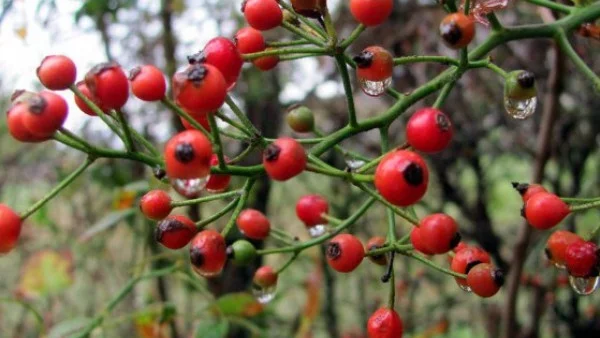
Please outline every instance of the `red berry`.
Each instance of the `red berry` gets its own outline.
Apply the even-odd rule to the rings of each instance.
[[[428,153],[435,153],[444,150],[448,145],[452,139],[454,131],[453,126],[448,116],[436,108],[423,108],[414,113],[409,120],[406,127],[406,137],[409,144],[416,150]]]
[[[165,97],[166,89],[166,81],[162,72],[156,67],[152,65],[142,65],[144,66],[139,66],[131,70],[129,77],[132,93],[138,98],[144,101],[159,101]]]
[[[19,236],[21,231],[22,225],[22,221],[19,215],[14,211],[6,205],[0,203],[0,253],[5,254],[11,251],[17,244]]]
[[[277,284],[278,276],[273,269],[269,266],[262,266],[257,269],[254,275],[253,279],[253,283],[258,286],[262,288],[268,288],[273,286]]]
[[[75,64],[69,57],[62,55],[51,55],[45,57],[42,61],[40,65],[36,70],[37,76],[44,87],[51,90],[63,90],[74,84],[77,72]]]
[[[413,227],[411,231],[410,236],[411,244],[413,245],[414,249],[426,255],[433,255],[434,253],[425,246],[424,241],[422,234],[421,228],[419,227]]]
[[[84,81],[76,83],[77,88],[83,95],[94,103],[105,113],[109,111],[110,109],[102,105],[97,99],[93,97],[89,89]],[[75,95],[74,98],[76,104],[81,111],[88,115],[93,116],[97,115],[82,99]]]
[[[276,140],[266,148],[263,154],[263,163],[266,171],[270,178],[279,181],[285,181],[301,173],[306,167],[307,156],[303,147],[294,139],[287,137],[283,137]]]
[[[350,9],[351,13],[356,20],[366,26],[377,26],[384,22],[391,14],[393,7],[393,0],[350,0]]]
[[[368,253],[370,251],[380,249],[384,247],[386,242],[385,238],[378,236],[370,238],[365,247],[365,251]],[[387,258],[385,254],[380,254],[378,255],[372,255],[368,257],[371,261],[378,265],[385,266],[387,265]]]
[[[353,58],[357,66],[357,77],[362,80],[377,82],[386,80],[391,78],[393,70],[393,57],[387,50],[379,46],[371,46],[366,48],[358,55]]]
[[[250,239],[261,240],[265,239],[269,235],[270,229],[270,223],[268,218],[261,212],[257,210],[253,209],[244,209],[239,215],[236,220],[236,223],[241,233]]]
[[[211,277],[219,274],[223,269],[227,257],[225,240],[221,234],[214,230],[202,230],[192,239],[190,247],[190,261],[195,272],[205,277]]]
[[[404,150],[398,150],[391,152],[384,157],[377,167],[375,174],[375,185],[380,194],[388,201],[394,205],[403,206],[407,206],[418,202],[423,196],[427,189],[429,177],[428,169],[423,159],[417,154],[413,152]]]
[[[185,216],[179,215],[172,215],[159,222],[155,230],[155,239],[164,246],[174,250],[182,248],[187,245],[197,232],[194,222]]]
[[[328,214],[329,208],[327,200],[322,197],[318,195],[305,195],[299,199],[296,205],[296,214],[299,219],[308,227],[312,227],[318,225],[327,224],[327,220],[322,217],[322,214]]]
[[[214,66],[207,64],[192,64],[183,71],[176,73],[173,77],[173,94],[177,103],[190,112],[197,114],[203,114],[213,112],[219,109],[224,103],[227,91],[227,84],[221,72]]]
[[[105,108],[112,109],[119,109],[125,105],[129,97],[129,81],[123,69],[114,61],[109,63],[101,63],[92,68],[85,76],[85,82],[92,96],[98,102]]]
[[[276,67],[280,60],[278,55],[272,55],[270,56],[264,56],[256,59],[252,61],[254,65],[254,66],[263,71],[268,71]],[[271,48],[266,48],[265,51],[272,50]]]
[[[168,216],[172,209],[171,202],[171,198],[168,193],[162,190],[152,190],[147,193],[141,198],[140,203],[140,208],[143,214],[148,218],[154,220],[161,220]]]
[[[198,114],[194,115],[190,114],[191,117],[209,132],[211,131],[210,124],[208,120],[208,115],[206,114]],[[195,130],[197,129],[188,122],[188,121],[183,118],[180,118],[182,124],[186,130]]]
[[[242,11],[249,25],[258,30],[263,31],[272,29],[281,25],[283,18],[283,13],[276,0],[244,0],[242,7]]]
[[[43,91],[27,100],[28,112],[22,118],[23,126],[34,135],[40,137],[47,137],[52,135],[62,126],[66,119],[68,114],[68,104],[61,96],[49,91]]]
[[[576,242],[582,242],[584,241],[581,237],[576,234],[569,231],[559,230],[552,233],[547,241],[545,252],[549,260],[560,266],[565,265],[565,260],[566,250],[569,245]]]
[[[540,192],[530,197],[525,204],[524,214],[529,224],[538,229],[545,230],[554,227],[564,219],[570,212],[568,205],[557,196],[551,193]]]
[[[475,266],[481,263],[492,263],[489,254],[485,251],[477,247],[472,247],[468,246],[457,252],[454,257],[451,264],[451,270],[458,273],[462,274],[466,274]],[[459,278],[455,277],[456,282],[460,285],[467,286],[467,280],[463,278]]]
[[[212,155],[212,147],[210,142],[202,132],[195,130],[188,130],[180,133],[171,138],[166,144],[164,154],[167,175],[171,178],[184,179],[192,179],[206,177],[210,172],[210,162]]]
[[[367,329],[369,338],[401,338],[403,334],[403,324],[400,317],[393,309],[387,308],[380,308],[372,314],[367,323]]]
[[[469,246],[465,243],[461,241],[457,245],[453,250],[455,253]]]
[[[519,193],[522,197],[523,202],[527,202],[532,196],[540,192],[547,192],[547,190],[542,186],[538,184],[534,184],[520,183],[513,182],[512,184],[513,186]]]
[[[578,277],[591,277],[598,276],[599,261],[598,254],[598,247],[593,242],[577,241],[567,246],[565,253],[565,261],[567,270],[571,276]]]
[[[503,270],[495,269],[488,262],[474,266],[468,273],[467,278],[467,285],[471,288],[472,292],[481,297],[486,298],[491,297],[497,293],[504,282],[504,275],[502,271]]]
[[[326,254],[327,261],[334,270],[345,273],[350,272],[357,268],[364,258],[364,249],[362,244],[359,239],[352,235],[348,234],[339,234],[332,239],[327,245]]]
[[[246,54],[258,52],[263,51],[266,47],[265,39],[260,31],[255,29],[251,27],[243,27],[235,34],[234,41],[238,50],[242,54]]]
[[[192,64],[197,63],[206,63],[212,65],[220,71],[224,78],[229,89],[230,89],[235,85],[240,74],[243,63],[243,60],[238,50],[232,41],[223,37],[218,37],[212,39],[207,43],[202,51],[194,55],[188,57],[188,61]]]
[[[441,22],[439,29],[444,42],[449,47],[455,49],[460,49],[468,45],[472,41],[475,34],[475,23],[473,18],[460,12],[448,14]]]
[[[442,254],[447,252],[454,248],[459,243],[461,238],[458,232],[458,226],[453,218],[445,214],[438,213],[430,215],[422,219],[419,226],[421,238],[425,247],[434,254]]]
[[[25,126],[23,120],[25,115],[29,114],[28,109],[28,104],[24,102],[20,102],[12,106],[7,113],[7,126],[10,133],[13,138],[21,142],[35,143],[40,142],[47,140],[51,138],[51,136],[37,136],[30,132]]]
[[[320,18],[322,15],[322,11],[326,6],[326,0],[291,0],[292,6],[295,12],[303,16],[314,18]]]
[[[206,185],[206,190],[212,193],[222,192],[227,188],[231,180],[231,175],[223,174],[211,174],[208,181]],[[218,166],[219,162],[218,156],[214,153],[211,158],[210,165],[213,167]],[[229,159],[225,156],[226,163]]]

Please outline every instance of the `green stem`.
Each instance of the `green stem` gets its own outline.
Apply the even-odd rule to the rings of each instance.
[[[350,127],[356,127],[358,123],[357,120],[354,101],[353,96],[353,92],[348,71],[343,55],[337,54],[335,57],[337,65],[341,75],[346,96],[349,122]]]
[[[184,119],[192,126],[196,129],[200,131],[208,138],[212,141],[212,135],[199,123],[190,115],[180,107],[167,97],[166,96],[160,101],[168,108],[179,116]]]
[[[458,66],[460,62],[453,58],[445,56],[420,56],[416,55],[414,56],[409,56],[394,58],[394,65],[401,65],[415,63],[431,62],[444,64],[445,65],[451,65]]]
[[[303,54],[320,55],[325,55],[329,52],[327,49],[319,47],[282,47],[284,48],[273,49],[269,49],[259,52],[244,54],[242,56],[245,61],[249,61],[257,59],[263,57],[267,56],[282,55]]]
[[[594,73],[594,72],[581,58],[575,51],[570,43],[566,34],[563,30],[559,30],[558,34],[556,36],[556,41],[561,50],[568,56],[578,69],[593,85],[596,91],[600,92],[600,77]]]
[[[528,2],[535,5],[548,8],[565,14],[569,14],[573,11],[574,7],[567,6],[557,2],[545,0],[525,0]]]
[[[491,62],[490,62],[485,66],[489,69],[493,71],[499,75],[504,79],[506,79],[508,76],[508,72],[504,71],[503,69]]]
[[[340,46],[342,50],[346,49],[364,32],[366,28],[363,24],[359,24],[351,33],[348,37],[341,42]]]
[[[561,198],[564,202],[571,203],[583,203],[595,201],[600,200],[600,197],[590,198],[577,198],[561,197]]]
[[[241,124],[227,116],[222,112],[218,111],[214,114],[222,120],[245,134],[250,137],[253,137],[252,133]]]
[[[255,148],[255,146],[251,144],[252,145],[247,146],[244,150],[235,157],[229,161],[229,164],[235,164],[241,161],[242,160],[252,152]]]
[[[38,329],[39,335],[40,337],[44,337],[45,328],[44,325],[44,320],[42,315],[30,304],[25,301],[19,299],[7,298],[0,298],[0,303],[12,303],[17,304],[21,306],[33,315],[36,321],[36,325]]]
[[[117,118],[124,132],[124,137],[125,137],[124,141],[126,148],[129,152],[134,152],[135,150],[133,140],[131,133],[130,127],[123,113],[119,110],[117,110],[116,113]]]
[[[379,195],[379,194],[368,187],[363,183],[356,183],[355,185],[382,203],[396,214],[403,218],[409,222],[414,225],[418,225],[419,221],[411,215],[392,204]]]
[[[59,127],[59,132],[65,136],[76,142],[84,148],[87,149],[93,148],[93,146],[82,138],[63,127],[61,127],[60,129]]]
[[[206,196],[194,199],[185,200],[177,201],[172,201],[170,205],[174,208],[178,207],[195,205],[207,202],[223,199],[231,197],[236,197],[240,196],[242,192],[239,190],[235,190],[229,192],[221,193],[213,195]]]
[[[278,269],[277,269],[275,273],[279,275],[280,274],[284,271],[296,260],[299,255],[300,254],[296,252],[287,260],[285,264]]]
[[[268,42],[267,45],[269,47],[286,47],[303,45],[310,44],[311,42],[305,39],[297,39],[299,40],[285,41],[280,41]]]
[[[319,39],[304,31],[290,23],[285,21],[282,23],[282,27],[295,34],[309,41],[318,46],[324,47],[327,45],[323,41]]]
[[[211,223],[217,220],[233,209],[237,205],[239,198],[236,198],[218,212],[205,219],[196,222],[196,225],[197,229],[201,229]]]
[[[238,201],[236,206],[230,219],[224,228],[221,233],[223,237],[227,237],[227,236],[235,224],[238,216],[246,204],[249,197],[250,191],[252,187],[256,180],[255,178],[248,178],[245,183],[242,189],[242,193]]]
[[[216,122],[214,114],[208,114],[209,122],[210,127],[214,142],[213,143],[213,152],[217,154],[218,162],[218,168],[222,170],[227,170],[227,165],[223,151],[223,148],[219,132],[219,129]]]
[[[583,238],[587,241],[592,241],[599,230],[600,232],[600,224],[598,224],[591,232],[587,234],[588,235]]]
[[[323,20],[327,34],[329,37],[329,46],[334,48],[337,44],[338,36],[337,38],[337,33],[335,29],[331,15],[327,7],[325,7],[322,12]]]
[[[336,170],[321,167],[310,164],[308,164],[306,168],[307,171],[323,174],[328,176],[344,178],[352,182],[373,182],[375,176],[371,175],[367,175],[357,174],[349,171],[345,171],[334,169]]]
[[[434,269],[449,275],[459,278],[465,278],[468,277],[464,274],[457,273],[453,271],[439,266],[431,261],[420,254],[415,252],[400,252],[400,254],[410,257],[414,258],[419,261],[426,264]]]
[[[454,87],[455,81],[452,81],[445,84],[437,98],[433,105],[434,108],[439,108],[442,106]]]
[[[597,208],[600,207],[600,200],[596,200],[588,203],[585,203],[574,205],[569,206],[570,211],[573,212],[585,210],[593,208]]]
[[[322,38],[326,40],[327,36],[324,30],[319,26],[314,23],[303,16],[297,14],[293,9],[294,8],[284,1],[279,1],[280,6],[285,9],[294,14],[295,18],[296,19],[307,26],[319,35]]]
[[[237,117],[247,130],[251,131],[251,133],[258,137],[262,138],[260,131],[256,128],[244,113],[237,105],[229,95],[227,95],[226,98],[226,103]]]
[[[464,0],[464,9],[463,7],[464,14],[468,16],[470,11],[470,0]]]
[[[504,29],[504,28],[497,17],[494,12],[492,12],[486,15],[486,16],[490,24],[493,31],[500,31]]]

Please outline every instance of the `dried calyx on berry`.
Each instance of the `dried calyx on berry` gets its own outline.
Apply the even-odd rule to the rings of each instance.
[[[522,70],[517,70],[509,73],[505,80],[504,91],[505,97],[516,100],[523,100],[531,98],[536,96],[537,92],[535,84],[535,78],[534,74],[528,71]]]
[[[353,60],[356,64],[358,68],[367,68],[372,65],[374,55],[371,51],[365,50],[359,54],[353,57]]]
[[[195,64],[199,64],[204,62],[206,61],[206,57],[202,50],[198,52],[187,56],[188,63],[191,65]]]

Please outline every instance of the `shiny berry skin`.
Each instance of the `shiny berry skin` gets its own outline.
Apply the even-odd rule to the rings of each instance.
[[[140,203],[140,208],[143,214],[148,218],[152,220],[161,220],[168,216],[172,210],[171,202],[172,200],[168,193],[162,190],[153,190],[148,192],[141,198]]]
[[[312,194],[314,195],[305,195],[299,199],[296,205],[296,214],[299,219],[308,227],[312,227],[318,225],[327,224],[327,220],[322,217],[322,214],[327,214],[329,211],[329,206],[327,200],[321,196]]]
[[[110,109],[102,105],[97,99],[93,97],[89,89],[83,80],[76,84],[77,89],[87,98],[90,100],[105,113],[109,111]],[[88,115],[93,116],[97,115],[83,100],[76,95],[74,95],[74,99],[76,104],[81,111]]]
[[[228,87],[225,79],[219,70],[214,66],[207,64],[191,64],[186,70],[176,73],[173,77],[173,95],[178,104],[188,111],[194,114],[203,114],[213,112],[220,108],[224,103]]]
[[[263,31],[269,30],[274,28],[280,26],[283,20],[283,13],[276,0],[244,0],[242,7],[242,11],[246,20],[250,26],[258,30]]]
[[[458,273],[463,274],[467,274],[470,269],[477,265],[481,263],[491,263],[491,259],[488,253],[482,249],[475,247],[468,246],[457,252],[453,258],[451,265],[451,270]],[[467,286],[467,280],[462,278],[455,277],[456,282],[460,285]]]
[[[9,207],[3,204],[0,204],[0,254],[5,254],[11,251],[17,244],[19,236],[21,231],[22,225],[22,221],[19,215]]]
[[[577,241],[567,246],[565,253],[565,263],[567,270],[571,276],[578,277],[589,277],[598,276],[599,263],[598,248],[593,242]]]
[[[208,120],[208,115],[206,114],[200,114],[194,115],[190,114],[191,117],[202,126],[206,130],[210,132],[211,130],[210,124]],[[195,130],[197,129],[193,126],[186,120],[184,118],[180,118],[180,120],[182,124],[186,130]]]
[[[233,87],[236,83],[240,74],[243,63],[241,55],[233,41],[223,37],[217,37],[212,39],[207,43],[202,51],[187,58],[190,63],[204,63],[212,65],[220,71],[224,78],[229,89]]]
[[[167,248],[175,250],[185,247],[195,235],[197,231],[194,222],[185,216],[179,215],[172,215],[159,222],[155,230],[155,240]]]
[[[339,234],[332,239],[327,245],[326,252],[326,258],[329,265],[336,271],[346,273],[350,272],[357,268],[363,260],[365,254],[363,245],[357,237],[349,234]]]
[[[292,6],[295,12],[303,16],[311,18],[320,18],[322,15],[322,11],[326,6],[326,0],[291,0]]]
[[[497,293],[504,283],[504,273],[499,269],[495,269],[491,264],[483,263],[475,266],[467,273],[467,285],[471,288],[472,292],[481,297],[486,298],[492,297]]]
[[[390,16],[393,8],[393,0],[350,0],[350,10],[353,17],[360,23],[368,27],[380,25],[382,23]]]
[[[85,76],[85,82],[91,94],[91,96],[105,108],[118,110],[124,106],[129,97],[129,81],[123,69],[114,61],[109,63],[101,63],[92,68]]]
[[[411,231],[410,236],[411,244],[413,245],[414,249],[426,255],[432,255],[434,254],[429,248],[425,246],[424,239],[422,235],[421,228],[419,227],[413,227]]]
[[[208,192],[214,193],[221,192],[227,189],[231,180],[231,175],[223,174],[211,174],[205,188]],[[218,155],[213,154],[211,158],[210,165],[213,167],[217,167],[219,163]],[[228,162],[228,158],[226,156],[224,161]]]
[[[278,276],[273,269],[269,266],[262,266],[257,269],[253,277],[253,283],[258,286],[262,288],[268,288],[273,286],[277,284]]]
[[[188,130],[180,133],[171,138],[167,143],[165,147],[164,154],[167,175],[171,178],[184,179],[191,179],[205,177],[210,174],[210,161],[213,154],[211,143],[202,132],[195,130]]]
[[[221,234],[214,230],[210,229],[199,232],[192,240],[190,246],[190,261],[195,272],[202,276],[211,277],[219,274],[222,270],[225,264],[227,256],[225,240]]]
[[[22,118],[23,126],[34,135],[40,137],[47,137],[52,135],[62,126],[66,119],[68,114],[68,104],[61,96],[49,91],[43,91],[27,100],[28,112]]]
[[[447,46],[453,49],[460,49],[465,47],[472,41],[475,34],[475,22],[473,18],[465,15],[461,12],[455,12],[457,13],[452,13],[446,16],[442,21],[439,28],[442,39]]]
[[[505,80],[504,89],[504,93],[505,97],[515,100],[525,100],[537,96],[537,91],[535,83],[535,75],[531,72],[523,70],[517,70],[509,73]]]
[[[542,186],[538,184],[534,184],[520,183],[513,182],[512,184],[513,186],[519,193],[522,197],[523,202],[527,202],[532,196],[540,192],[547,192],[547,190]]]
[[[232,245],[228,247],[226,251],[228,256],[232,261],[234,263],[238,265],[246,265],[252,262],[256,256],[256,249],[253,244],[246,240],[236,240]]]
[[[36,73],[40,81],[47,89],[54,90],[63,90],[68,88],[75,83],[77,71],[74,62],[69,57],[62,55],[49,55],[51,56],[46,56],[36,70]]]
[[[551,193],[541,192],[530,197],[525,204],[524,211],[525,217],[530,225],[537,229],[544,230],[552,228],[562,221],[570,212],[568,205],[557,196]]]
[[[14,139],[21,142],[32,143],[36,143],[45,141],[51,138],[51,136],[37,136],[30,132],[25,126],[23,120],[25,115],[29,114],[28,109],[28,104],[24,102],[20,102],[12,106],[7,113],[7,125],[9,132]]]
[[[445,214],[437,213],[439,214],[433,214],[423,218],[420,222],[419,226],[421,238],[425,247],[431,252],[435,254],[443,254],[453,249],[460,241],[461,237],[458,231],[458,226],[453,218]]]
[[[371,46],[366,48],[359,54],[353,58],[357,66],[357,78],[372,81],[382,81],[388,79],[392,76],[393,68],[393,57],[387,50],[379,46]]]
[[[266,48],[266,43],[262,33],[258,30],[251,27],[243,27],[235,34],[234,41],[239,52],[239,53],[244,54],[254,53],[262,51]]]
[[[546,245],[545,251],[548,258],[550,260],[554,263],[560,266],[564,266],[565,264],[566,250],[569,245],[576,242],[582,242],[584,241],[581,237],[576,234],[569,231],[559,230],[552,233],[548,239]]]
[[[166,82],[163,72],[153,65],[143,65],[134,68],[130,71],[129,78],[131,85],[131,90],[134,96],[144,101],[158,101],[165,97],[166,91]]]
[[[269,234],[270,230],[270,222],[268,218],[261,212],[257,210],[253,209],[246,209],[241,211],[236,220],[236,223],[241,233],[248,238],[258,240],[262,240],[266,238]]]
[[[304,133],[311,132],[314,127],[314,117],[313,113],[311,109],[305,106],[299,105],[294,105],[289,107],[287,111],[286,120],[291,129],[298,133]]]
[[[365,251],[368,253],[370,251],[380,249],[385,246],[386,240],[384,237],[376,236],[369,239],[365,247]],[[373,256],[368,256],[369,259],[377,265],[386,266],[388,261],[385,253]]]
[[[389,153],[382,159],[377,168],[375,174],[375,185],[380,194],[389,202],[398,206],[406,206],[411,205],[419,201],[423,196],[427,189],[429,178],[429,172],[425,162],[419,155],[411,151],[403,150],[397,150]]]
[[[407,141],[415,150],[427,153],[435,153],[444,150],[448,145],[452,139],[454,132],[452,123],[448,116],[441,111],[435,108],[428,107],[419,110],[412,115],[407,124],[406,129],[406,137]]]
[[[263,71],[268,71],[276,67],[280,60],[278,55],[272,55],[270,56],[264,56],[256,59],[251,62],[255,65],[254,66]],[[266,48],[265,51],[271,50],[271,48]]]
[[[263,155],[263,162],[265,170],[270,178],[277,181],[285,181],[301,173],[306,167],[307,157],[304,148],[294,139],[287,137],[283,137],[277,139],[264,150]]]
[[[367,330],[369,338],[401,338],[403,334],[403,323],[399,315],[392,309],[383,307],[374,312],[369,319],[367,325]]]

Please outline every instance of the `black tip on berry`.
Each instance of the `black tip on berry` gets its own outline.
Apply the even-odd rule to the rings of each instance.
[[[375,261],[383,261],[385,258],[384,254],[380,254],[378,255],[374,255],[370,256],[371,259]],[[382,248],[382,246],[375,244],[368,247],[368,251],[371,251],[376,250]]]
[[[137,66],[130,70],[128,78],[131,82],[132,81],[141,73],[141,66]]]
[[[174,218],[166,218],[158,223],[157,227],[155,229],[155,240],[160,243],[162,239],[164,234],[169,232],[178,230],[179,229],[185,229],[185,225],[181,222],[178,220]]]
[[[192,82],[196,84],[200,83],[206,77],[208,73],[208,70],[204,65],[196,63],[197,64],[192,64],[190,68],[187,70],[186,74],[187,80]]]
[[[191,65],[205,62],[206,61],[206,57],[202,50],[198,52],[187,56],[188,63]]]
[[[520,215],[524,218],[526,219],[525,209],[525,205],[524,204],[520,210]]]
[[[525,193],[528,189],[530,185],[528,183],[524,183],[512,182],[512,185],[514,189],[518,191],[520,195],[524,195]]]
[[[176,147],[174,155],[177,160],[178,161],[182,163],[187,163],[191,162],[194,158],[195,157],[194,150],[191,144],[189,143],[181,143],[176,146]]]
[[[228,246],[226,249],[226,254],[228,259],[234,259],[234,250],[232,246]]]
[[[550,250],[548,249],[550,248],[545,248],[544,251],[545,255],[548,260],[552,260],[552,255]]]
[[[200,267],[203,265],[204,261],[204,257],[201,251],[197,248],[192,248],[190,251],[190,262],[196,267]]]
[[[275,161],[277,160],[281,151],[280,147],[274,144],[270,144],[264,151],[264,156],[266,161],[270,162]]]
[[[477,265],[481,264],[482,262],[478,260],[474,260],[476,261],[469,262],[466,266],[465,270],[465,274],[468,274],[471,269]]]
[[[462,37],[462,32],[459,26],[454,22],[449,23],[441,26],[441,35],[442,37],[448,44],[453,45],[457,44],[461,39]]]
[[[418,164],[414,163],[410,163],[404,170],[403,175],[407,183],[413,186],[418,186],[422,184],[424,180],[423,169]]]
[[[461,234],[457,232],[456,232],[454,236],[452,238],[450,242],[450,250],[451,250],[457,247],[460,242],[462,238]]]
[[[504,285],[505,279],[504,272],[500,269],[495,269],[491,271],[492,277],[496,285],[500,287]]]
[[[368,51],[364,51],[354,57],[353,56],[353,60],[356,64],[358,68],[368,68],[372,64],[374,56],[372,52]]]
[[[393,273],[393,269],[394,263],[395,254],[396,253],[392,252],[390,254],[390,259],[388,263],[386,273],[381,277],[381,281],[384,283],[387,283],[391,278]]]
[[[41,114],[45,109],[48,103],[47,102],[41,95],[36,95],[28,99],[29,107],[29,112],[30,112],[37,115],[37,114]]]
[[[341,248],[339,244],[335,242],[330,242],[327,246],[326,252],[326,256],[330,259],[334,260],[340,257],[342,253]]]
[[[451,123],[449,119],[446,115],[442,113],[438,113],[436,117],[436,124],[439,129],[444,132],[449,130],[451,126]]]
[[[520,86],[527,89],[533,87],[535,83],[535,77],[533,73],[528,71],[522,71],[517,77],[517,81]]]
[[[153,169],[153,174],[156,179],[161,180],[166,176],[166,172],[163,168],[159,167],[157,167]]]

